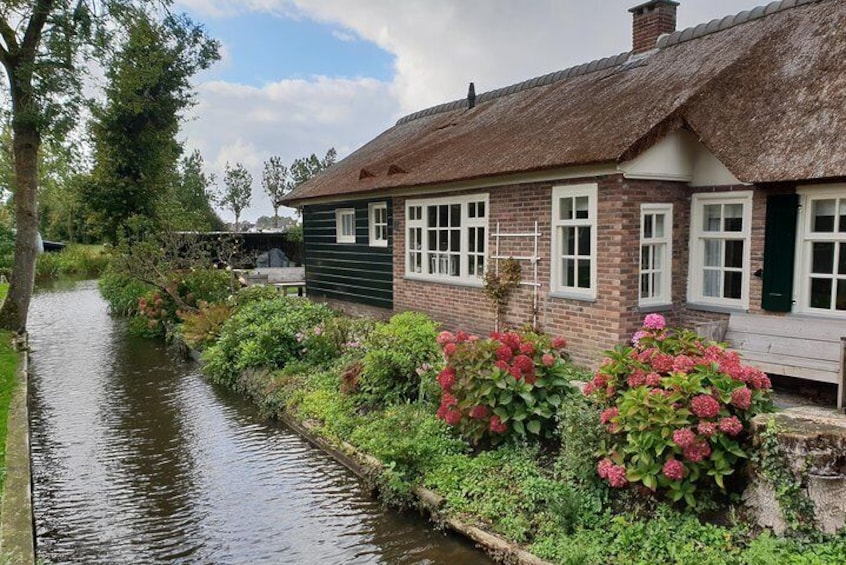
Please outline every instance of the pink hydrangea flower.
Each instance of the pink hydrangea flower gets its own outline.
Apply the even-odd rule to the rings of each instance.
[[[528,356],[533,356],[535,352],[535,348],[533,344],[527,342],[521,344],[519,348],[520,352]]]
[[[646,382],[646,376],[643,370],[639,369],[635,369],[632,373],[627,379],[627,383],[630,388],[635,388],[644,385]]]
[[[597,468],[597,473],[600,478],[607,479],[609,469],[614,466],[613,462],[609,458],[604,458],[598,463]]]
[[[600,417],[600,423],[605,424],[610,423],[611,419],[619,415],[619,409],[615,406],[616,407],[607,408],[601,412]]]
[[[565,348],[567,345],[567,340],[562,337],[555,337],[552,341],[552,347],[559,350]]]
[[[466,332],[462,331],[458,331],[455,335],[456,344],[457,343],[462,343],[466,341],[469,341],[470,337]]]
[[[679,355],[674,359],[673,364],[673,369],[676,371],[688,373],[695,367],[695,361],[691,358],[685,355]]]
[[[706,437],[712,437],[716,433],[717,429],[716,425],[712,422],[703,421],[698,424],[697,429],[700,434]]]
[[[542,363],[544,366],[549,367],[553,366],[555,362],[555,356],[549,353],[547,353],[542,356]]]
[[[699,462],[711,455],[711,448],[709,443],[705,440],[694,443],[683,450],[683,456],[692,462]]]
[[[451,367],[447,367],[441,371],[438,375],[437,380],[443,391],[450,391],[454,385],[456,381],[456,377],[455,370]]]
[[[607,479],[610,485],[614,488],[624,488],[628,483],[626,476],[626,471],[625,467],[613,465],[607,470]]]
[[[450,343],[455,343],[456,339],[455,335],[448,331],[442,331],[437,337],[436,341],[442,347]]]
[[[718,415],[720,408],[719,402],[710,395],[699,395],[691,399],[690,406],[694,414],[701,418],[713,418]]]
[[[656,373],[652,372],[646,375],[646,385],[653,387],[661,385],[661,376]]]
[[[731,403],[740,410],[748,410],[751,404],[752,392],[748,387],[742,387],[732,391],[731,396]]]
[[[654,330],[661,330],[665,328],[666,322],[663,316],[659,314],[653,313],[654,314],[649,314],[644,318],[643,327],[647,329]]]
[[[681,448],[684,449],[695,443],[696,439],[695,433],[689,428],[682,428],[684,429],[675,430],[672,435],[673,439],[673,442]]]
[[[662,470],[663,474],[670,480],[682,480],[684,477],[684,464],[677,459],[671,458],[666,461]]]
[[[649,335],[646,331],[640,330],[636,332],[632,335],[631,341],[633,346],[637,347],[640,341],[641,340],[645,337]]]
[[[719,423],[719,429],[723,432],[730,436],[735,436],[739,434],[743,431],[743,426],[739,419],[735,416],[731,416],[722,419]]]
[[[496,351],[497,358],[502,361],[507,362],[512,359],[513,355],[511,348],[503,343]]]
[[[500,420],[499,416],[495,415],[491,419],[489,427],[492,432],[500,434],[506,432],[507,426]]]
[[[658,353],[652,357],[651,364],[656,373],[669,373],[673,370],[674,362],[673,356],[665,353]]]
[[[444,419],[447,424],[453,426],[457,425],[461,420],[461,412],[456,409],[451,409],[447,411]]]
[[[484,419],[489,415],[489,411],[487,407],[482,405],[477,405],[472,409],[470,413],[470,417],[474,419]]]
[[[443,350],[444,354],[446,357],[450,357],[454,354],[457,349],[457,347],[455,343],[448,343],[444,346]]]

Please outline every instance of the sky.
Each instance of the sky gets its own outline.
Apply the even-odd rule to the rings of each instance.
[[[200,149],[208,170],[220,179],[226,163],[243,163],[254,176],[252,204],[241,216],[253,221],[262,215],[272,215],[272,208],[260,185],[263,162],[277,154],[285,164],[313,153],[322,156],[333,146],[341,159],[411,112],[466,96],[469,82],[474,82],[477,94],[550,72],[631,50],[631,9],[639,0],[176,0],[176,7],[204,25],[209,35],[221,42],[221,61],[195,78],[197,101],[181,131],[187,150]],[[765,4],[767,0],[679,0],[678,30]],[[232,221],[232,212],[221,211],[223,220]],[[292,216],[296,211],[284,208],[279,214]]]

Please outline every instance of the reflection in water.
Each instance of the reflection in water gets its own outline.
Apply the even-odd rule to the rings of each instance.
[[[38,555],[56,563],[118,564],[167,562],[217,564],[288,563],[488,563],[484,556],[460,539],[437,532],[416,516],[387,511],[365,494],[354,475],[283,427],[261,421],[249,403],[225,391],[215,389],[198,375],[196,366],[181,362],[161,344],[128,336],[124,322],[110,318],[93,282],[85,282],[44,290],[35,297],[29,322],[32,348],[32,439]]]

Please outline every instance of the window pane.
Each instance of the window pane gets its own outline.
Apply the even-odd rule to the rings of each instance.
[[[569,220],[573,219],[573,198],[562,198],[559,205],[560,209],[560,220]]]
[[[481,227],[476,230],[478,235],[477,244],[477,251],[483,253],[485,250],[485,227]]]
[[[459,257],[454,255],[449,257],[449,268],[450,266],[449,274],[452,276],[459,276]]]
[[[564,229],[564,243],[565,255],[575,255],[576,227],[568,227]]]
[[[712,205],[704,205],[703,231],[720,231],[721,217],[721,205],[717,204]]]
[[[428,230],[428,250],[433,251],[437,250],[437,230]]]
[[[455,252],[460,252],[460,230],[450,230],[450,251]]]
[[[834,258],[834,242],[814,242],[812,249],[812,273],[829,274],[833,274]]]
[[[484,273],[485,261],[484,256],[478,256],[477,259],[478,267],[477,271],[477,275],[482,276]]]
[[[648,214],[643,217],[643,237],[648,239],[653,237],[653,215]]]
[[[564,285],[568,287],[575,287],[575,259],[563,259],[564,277]]]
[[[437,216],[438,206],[427,206],[427,227],[437,227]]]
[[[658,270],[663,269],[663,251],[665,246],[662,244],[657,244],[653,246],[652,253],[652,268]]]
[[[461,204],[454,204],[450,206],[450,227],[457,227],[461,226]]]
[[[831,309],[831,301],[832,279],[825,279],[811,278],[811,291],[810,304],[812,308],[816,308]]]
[[[449,226],[449,206],[445,205],[439,205],[438,208],[438,226],[440,227]]]
[[[485,204],[484,202],[480,202],[478,203],[477,204],[477,217],[482,218],[486,217],[485,216]]]
[[[744,240],[727,240],[725,243],[725,267],[742,268],[743,264],[743,252]]]
[[[588,203],[589,205],[589,198],[586,196],[580,196],[575,198],[576,204],[576,219],[587,219],[589,216]]]
[[[578,288],[590,288],[591,282],[591,260],[581,259],[578,262]]]
[[[842,243],[838,243],[839,253],[839,263],[838,272],[842,275],[846,275],[846,246]]]
[[[472,228],[468,230],[468,249],[471,253],[476,251],[476,230]]]
[[[582,226],[578,228],[578,255],[583,256],[590,256],[591,227],[587,226]]]
[[[724,220],[725,224],[724,231],[731,232],[737,232],[743,230],[742,222],[743,204],[725,204],[724,211],[725,216]]]
[[[476,203],[472,202],[468,204],[468,217],[471,218],[475,218],[476,216]]]
[[[709,297],[720,297],[719,287],[720,277],[720,270],[705,270],[703,273],[703,295]]]
[[[661,272],[656,272],[652,274],[652,281],[651,279],[652,287],[652,296],[658,296],[661,292],[662,276]]]
[[[838,231],[842,233],[846,231],[846,199],[839,199],[839,210]]]
[[[640,296],[642,298],[647,298],[651,297],[649,291],[649,274],[642,274],[641,276],[640,291],[641,289]]]
[[[835,301],[835,309],[841,311],[846,310],[846,280],[837,280],[837,293]]]
[[[447,251],[449,246],[449,230],[440,230],[438,233],[438,251]]]
[[[651,251],[651,247],[647,245],[641,247],[641,269],[646,270],[651,269],[652,267],[650,259]]]
[[[740,299],[741,297],[742,283],[742,272],[728,271],[724,273],[724,284],[723,295],[725,298]]]
[[[719,240],[705,240],[705,250],[704,265],[708,267],[718,267],[722,266],[722,242]]]
[[[656,214],[654,217],[654,233],[656,238],[664,238],[664,228],[665,214],[661,214]]]
[[[834,232],[834,225],[835,199],[828,199],[826,200],[814,200],[812,209],[813,223],[813,232]]]

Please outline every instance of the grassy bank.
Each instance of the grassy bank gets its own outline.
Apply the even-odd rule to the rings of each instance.
[[[12,335],[8,332],[0,332],[0,494],[3,490],[5,475],[5,459],[6,437],[9,405],[16,381],[16,374],[18,359],[18,355],[12,346]]]
[[[95,278],[99,277],[106,269],[110,260],[110,255],[102,245],[69,244],[65,249],[59,252],[43,253],[38,256],[36,267],[36,277],[41,279],[54,278],[62,276],[77,276]]]

